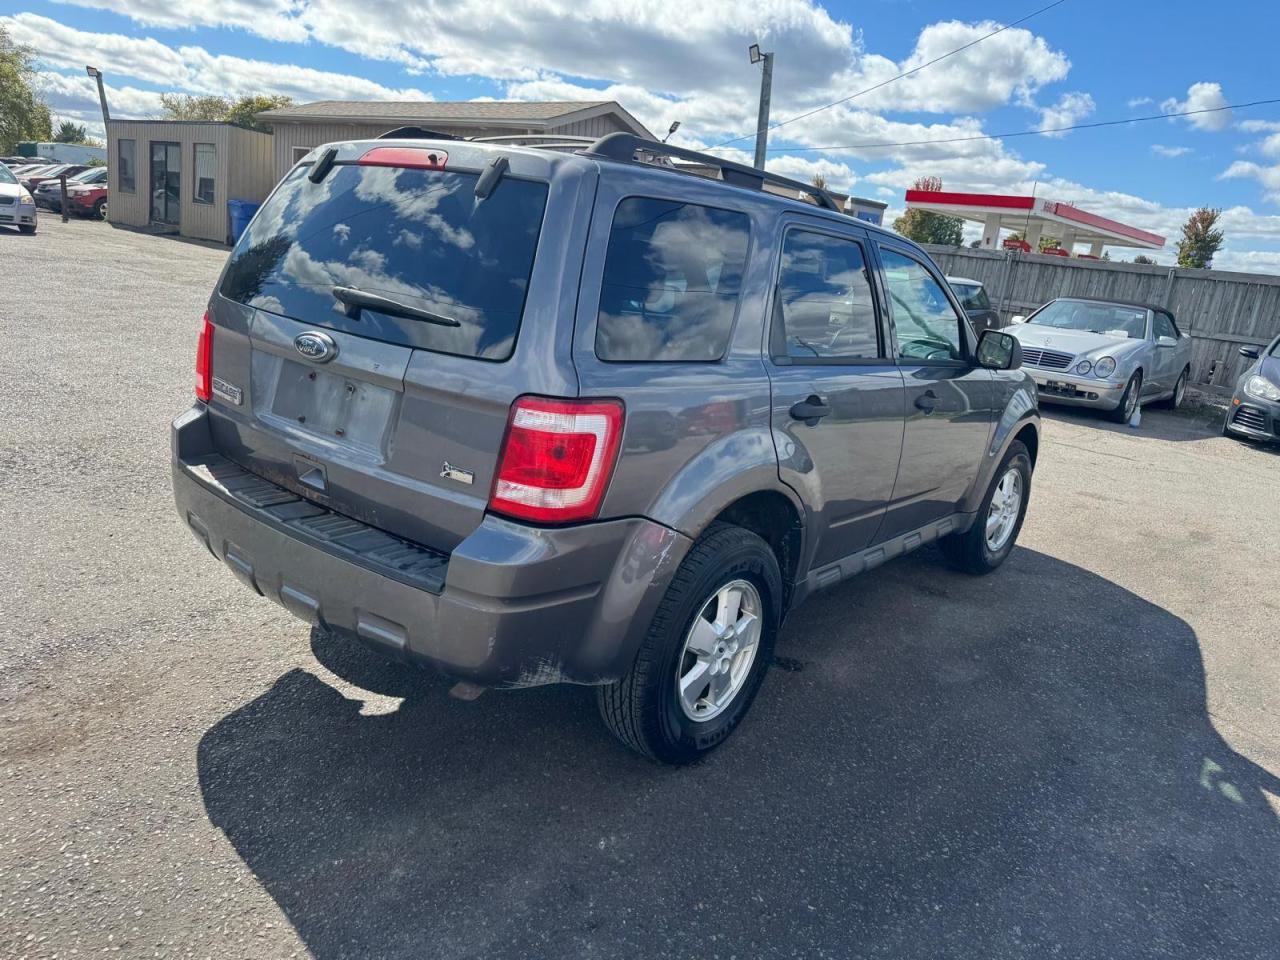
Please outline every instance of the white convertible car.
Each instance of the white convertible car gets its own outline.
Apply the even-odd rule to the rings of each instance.
[[[1119,422],[1128,422],[1137,404],[1167,400],[1175,408],[1181,404],[1190,372],[1191,338],[1180,330],[1169,310],[1153,305],[1061,297],[1044,305],[1028,317],[1013,317],[1014,325],[1006,329],[1020,340],[1024,367],[1037,383],[1040,400],[1091,407],[1107,411]]]

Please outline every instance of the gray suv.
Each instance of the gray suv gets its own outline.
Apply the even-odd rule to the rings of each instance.
[[[197,345],[196,404],[172,425],[173,477],[178,512],[200,541],[247,586],[314,624],[455,678],[457,695],[564,681],[596,685],[604,721],[624,743],[662,762],[689,762],[723,741],[744,717],[769,666],[782,617],[810,594],[934,540],[960,568],[985,574],[1010,554],[1027,506],[1040,429],[1035,390],[1013,336],[989,330],[978,340],[941,272],[915,244],[845,215],[822,190],[690,151],[616,134],[576,149],[415,137],[335,144],[311,152],[277,186],[235,247],[211,298]]]

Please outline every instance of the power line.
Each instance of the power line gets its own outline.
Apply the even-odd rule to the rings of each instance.
[[[1100,121],[1066,126],[1042,128],[1005,133],[895,142],[869,142],[829,146],[785,147],[770,147],[767,152],[825,152],[887,148],[984,141],[1051,134],[1191,116],[1234,110],[1241,110],[1258,106],[1280,104],[1280,97],[1217,107],[1106,121]]]
[[[899,80],[919,72],[932,65],[957,54],[1020,24],[1067,1],[1055,0],[1053,2],[987,34],[909,70],[845,97],[823,105],[796,116],[769,126],[763,131],[757,131],[727,140],[707,149],[714,149],[757,136],[761,132],[771,131],[806,118],[822,111],[865,95]]]

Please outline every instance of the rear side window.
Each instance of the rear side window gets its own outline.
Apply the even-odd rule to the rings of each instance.
[[[952,284],[952,288],[966,310],[979,311],[991,310],[990,302],[984,287],[980,285],[966,284]]]
[[[694,204],[647,198],[627,198],[618,205],[614,215],[602,281],[595,347],[599,359],[618,362],[705,362],[719,360],[725,354],[740,293],[749,244],[749,218],[746,214]]]
[[[876,312],[862,247],[855,241],[802,230],[791,230],[785,236],[777,293],[777,304],[786,344],[786,355],[798,360],[819,358],[866,359],[879,357]]]
[[[514,349],[546,203],[547,184],[505,177],[483,201],[474,196],[477,174],[412,168],[338,165],[318,185],[307,179],[310,166],[294,168],[255,217],[233,252],[220,291],[223,296],[274,313],[376,339],[451,354],[496,361],[507,359]],[[334,286],[352,287],[459,322],[451,327],[362,309],[358,320],[349,318],[332,294]]]

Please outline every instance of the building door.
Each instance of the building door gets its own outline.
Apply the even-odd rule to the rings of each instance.
[[[181,175],[181,148],[179,144],[170,142],[152,142],[150,161],[150,189],[151,193],[150,220],[155,223],[178,225],[180,221]]]

